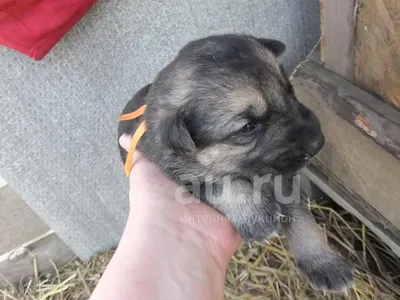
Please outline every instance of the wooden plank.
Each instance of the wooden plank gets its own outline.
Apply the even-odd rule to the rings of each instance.
[[[378,95],[383,100],[400,109],[400,0],[362,0],[357,20],[355,50],[356,48],[355,65],[355,83],[362,88]]]
[[[0,210],[0,255],[7,252],[23,243],[43,234],[49,230],[48,226],[33,212],[12,188],[10,185],[7,185],[0,189],[0,201],[1,205]]]
[[[400,161],[378,144],[375,139],[366,133],[353,122],[347,120],[341,116],[357,118],[352,113],[365,113],[364,109],[354,110],[358,107],[367,107],[371,110],[379,111],[381,105],[389,107],[385,102],[376,101],[369,103],[369,100],[375,99],[334,74],[315,63],[310,61],[301,64],[292,76],[293,85],[298,99],[315,112],[321,123],[327,142],[317,157],[317,161],[327,170],[340,180],[341,185],[362,199],[381,214],[387,221],[388,225],[400,230],[400,217],[398,213],[400,206]],[[392,134],[396,131],[397,111],[390,107],[395,114],[378,113],[381,116],[386,115],[392,118],[385,122],[394,124],[391,130]],[[354,88],[361,93],[356,96],[350,91]],[[374,129],[378,137],[382,130]],[[374,108],[376,103],[379,108]],[[389,128],[384,128],[385,129],[389,132]],[[342,85],[344,83],[350,86]]]
[[[0,288],[10,284],[16,284],[23,278],[29,277],[34,275],[34,269],[33,265],[35,260],[37,263],[38,269],[40,273],[55,271],[52,262],[54,262],[57,267],[61,267],[66,264],[76,256],[58,237],[53,231],[49,231],[41,236],[34,239],[7,253],[0,256]]]
[[[317,203],[322,200],[326,197],[326,193],[325,193],[306,175],[302,173],[300,173],[300,183],[301,191],[306,198],[313,199],[313,201],[317,202]]]
[[[315,62],[309,61],[301,65],[292,76],[293,82],[299,86],[314,90],[318,96],[327,106],[341,117],[375,142],[396,158],[400,160],[400,112],[383,102],[333,73]]]
[[[320,39],[315,45],[307,57],[307,60],[311,60],[320,64],[324,64],[323,63],[321,60],[321,55],[322,43],[322,39]]]
[[[354,53],[355,19],[358,0],[325,0],[321,2],[321,22],[322,42],[323,48],[321,52],[323,61],[326,67],[347,80],[353,81],[354,75]]]
[[[361,221],[385,243],[387,244],[396,255],[400,257],[400,232],[389,223],[385,219],[383,216],[364,200],[358,196],[350,192],[343,187],[338,179],[327,170],[324,170],[322,166],[319,167],[312,165],[302,170],[302,175],[308,178],[329,197]]]

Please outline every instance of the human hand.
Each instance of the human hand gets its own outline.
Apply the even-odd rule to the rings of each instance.
[[[130,211],[126,227],[117,250],[94,294],[91,299],[198,299],[223,299],[225,275],[230,259],[240,244],[239,235],[229,222],[218,212],[205,204],[193,201],[189,204],[184,204],[175,197],[179,186],[162,174],[161,170],[136,151],[132,170],[129,178],[130,190],[129,196],[130,202]],[[128,149],[131,136],[121,136],[120,143],[123,148]],[[119,286],[118,290],[114,290],[112,286]]]

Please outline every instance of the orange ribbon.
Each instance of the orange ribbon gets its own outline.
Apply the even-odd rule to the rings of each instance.
[[[146,129],[145,121],[143,121],[136,130],[132,138],[125,163],[124,170],[126,176],[129,176],[132,167],[134,154],[137,145],[140,139],[143,135],[145,133]],[[118,119],[118,121],[124,121],[136,119],[144,114],[147,105],[143,105],[142,107],[131,113],[121,115]]]

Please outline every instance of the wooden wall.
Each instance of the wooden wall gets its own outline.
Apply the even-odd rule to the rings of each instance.
[[[302,63],[291,78],[299,100],[314,111],[319,119],[326,138],[326,143],[316,159],[317,163],[333,181],[337,181],[354,195],[359,198],[363,206],[370,206],[371,210],[375,210],[380,216],[376,218],[385,228],[390,228],[394,232],[400,230],[400,188],[399,184],[400,172],[400,160],[387,151],[372,138],[355,124],[358,115],[357,111],[362,104],[367,108],[368,101],[379,101],[379,100],[346,81],[339,76],[313,61]],[[400,134],[400,112],[397,112],[398,122],[398,131]]]
[[[400,0],[321,0],[321,30],[322,34],[319,52],[314,52],[309,59],[301,64],[292,75],[292,80],[298,99],[312,109],[320,119],[326,138],[326,144],[317,158],[314,165],[322,175],[314,176],[314,180],[337,189],[346,196],[340,201],[355,210],[364,222],[379,236],[400,256],[400,161]]]
[[[357,14],[357,18],[355,40],[355,83],[362,88],[375,94],[380,98],[400,110],[400,0],[360,0],[359,8]]]

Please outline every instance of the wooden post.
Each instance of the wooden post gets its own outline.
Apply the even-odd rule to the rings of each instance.
[[[354,59],[355,55],[354,48],[356,16],[358,5],[358,0],[321,0],[321,21],[322,45],[321,58],[327,68],[349,81],[352,82],[354,78]]]

